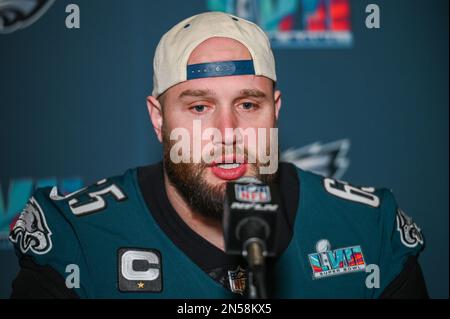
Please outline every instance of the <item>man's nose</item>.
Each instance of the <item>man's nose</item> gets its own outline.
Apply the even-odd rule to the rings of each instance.
[[[222,138],[222,144],[227,145],[232,145],[236,143],[235,129],[239,126],[237,115],[232,112],[231,108],[221,108],[217,113],[215,119],[215,127],[220,131]]]

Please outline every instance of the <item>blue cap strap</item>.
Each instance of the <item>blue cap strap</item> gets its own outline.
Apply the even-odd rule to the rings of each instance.
[[[187,80],[203,78],[236,75],[254,75],[255,73],[253,62],[252,60],[237,60],[235,61],[225,61],[204,63],[187,65]]]

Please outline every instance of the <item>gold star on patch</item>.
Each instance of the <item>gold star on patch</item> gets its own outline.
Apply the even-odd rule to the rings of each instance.
[[[137,283],[138,290],[139,289],[143,289],[145,285],[143,282],[141,282]]]

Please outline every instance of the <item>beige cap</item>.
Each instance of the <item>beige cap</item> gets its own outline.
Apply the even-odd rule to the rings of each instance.
[[[267,77],[276,82],[275,62],[268,38],[262,29],[250,21],[222,12],[207,12],[187,18],[170,29],[161,39],[156,49],[153,64],[153,87],[152,96],[157,97],[172,86],[190,79],[202,77],[235,75],[244,74],[253,74]],[[252,60],[244,61],[223,61],[226,63],[207,63],[188,66],[187,62],[192,51],[201,43],[212,37],[227,37],[238,41],[245,45],[252,56]]]

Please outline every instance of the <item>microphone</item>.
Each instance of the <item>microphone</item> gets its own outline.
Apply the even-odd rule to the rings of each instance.
[[[247,260],[249,268],[249,294],[251,298],[267,298],[265,283],[265,262],[264,258],[268,256],[275,256],[277,244],[278,222],[281,209],[281,198],[277,184],[264,184],[256,178],[245,177],[233,182],[227,183],[224,205],[223,224],[224,232],[225,252],[234,255],[243,255]]]

